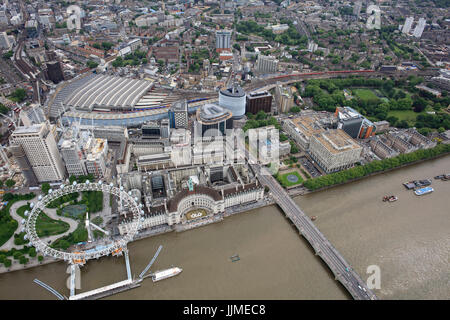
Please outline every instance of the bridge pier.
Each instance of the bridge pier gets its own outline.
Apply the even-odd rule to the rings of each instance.
[[[74,296],[75,295],[75,291],[76,269],[79,267],[75,264],[71,264],[71,268],[70,283],[70,296]]]
[[[128,280],[132,280],[131,269],[129,259],[128,249],[124,249],[124,256],[126,265],[127,275]]]

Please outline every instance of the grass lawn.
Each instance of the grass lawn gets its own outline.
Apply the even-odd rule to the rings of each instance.
[[[280,184],[284,187],[288,187],[301,184],[302,182],[303,184],[303,179],[299,173],[295,171],[287,173],[278,176],[277,180],[278,180]],[[292,182],[288,180],[288,176],[291,176],[289,175],[293,175],[297,177],[299,179],[295,182]]]
[[[417,113],[412,110],[391,110],[393,111],[389,111],[387,115],[388,117],[392,116],[397,117],[401,122],[401,120],[405,120],[407,121],[409,125],[414,125],[415,122],[418,115],[423,113]]]
[[[36,221],[36,231],[38,236],[41,237],[60,234],[66,232],[70,228],[69,224],[65,222],[52,219],[46,215],[42,211],[38,217]],[[24,212],[27,210],[31,211],[31,209],[27,204],[18,208],[16,212],[20,216],[26,219]]]
[[[84,223],[79,223],[79,224],[76,230],[68,235],[62,238],[56,240],[51,246],[53,248],[66,250],[69,246],[80,242],[84,242],[88,240],[88,233],[85,227],[84,228]]]
[[[368,101],[377,100],[379,99],[371,89],[354,89],[353,92],[354,96],[355,95],[363,101]]]

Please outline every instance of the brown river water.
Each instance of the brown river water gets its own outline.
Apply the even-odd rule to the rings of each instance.
[[[409,180],[430,178],[443,173],[450,173],[450,156],[441,158],[375,176],[357,182],[295,198],[297,202],[308,216],[317,216],[316,225],[364,280],[370,275],[365,272],[370,264],[379,266],[381,273],[381,289],[374,289],[374,293],[381,299],[450,299],[450,181],[432,180],[433,193],[419,197],[404,188],[402,183]],[[112,296],[105,299],[347,299],[351,298],[325,265],[275,205],[229,217],[218,223],[179,233],[170,233],[134,242],[129,245],[132,272],[137,276],[149,261],[160,244],[164,246],[151,270],[161,270],[173,266],[183,267],[183,272],[175,277],[154,283],[148,278],[143,282],[141,287]],[[0,275],[0,299],[54,299],[53,295],[32,282],[36,277],[67,296],[69,292],[66,286],[67,266],[63,261],[25,270]],[[106,257],[90,262],[81,269],[81,289],[78,293],[126,279],[124,258]],[[399,198],[396,203],[381,202],[382,196],[395,193]],[[238,253],[241,259],[232,263],[230,257]]]

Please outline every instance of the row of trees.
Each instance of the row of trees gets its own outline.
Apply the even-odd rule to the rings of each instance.
[[[11,250],[7,251],[0,252],[0,263],[3,263],[5,267],[9,268],[11,266],[12,262],[12,260],[8,258],[11,257],[16,260],[17,260],[22,264],[26,264],[30,260],[24,255],[28,254],[28,256],[32,258],[37,256],[36,249],[33,247],[29,247],[25,246],[24,248],[20,249],[12,248]],[[38,260],[41,261],[43,260],[43,256],[38,256]]]
[[[248,113],[246,115],[248,119],[248,120],[244,126],[243,129],[245,133],[248,129],[251,129],[258,128],[270,125],[274,125],[279,131],[281,128],[277,121],[275,117],[269,117],[264,111],[260,111],[255,115]]]
[[[398,167],[405,164],[411,163],[415,161],[429,159],[442,154],[450,152],[450,144],[439,144],[435,147],[430,149],[422,149],[406,154],[401,154],[392,158],[381,160],[375,160],[363,166],[359,166],[335,173],[307,180],[304,184],[304,186],[311,190],[315,190],[347,182],[351,180],[363,177],[373,173],[379,172]]]

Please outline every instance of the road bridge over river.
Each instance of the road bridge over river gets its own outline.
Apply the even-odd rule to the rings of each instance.
[[[296,227],[304,238],[308,241],[315,251],[316,255],[320,256],[334,274],[336,280],[340,281],[341,283],[356,300],[377,300],[376,295],[368,288],[366,284],[352,268],[350,265],[317,228],[311,220],[299,207],[291,198],[287,193],[266,169],[256,164],[249,164],[261,183],[269,188],[272,194],[274,200]]]

